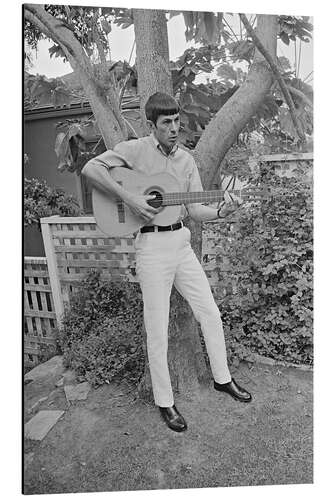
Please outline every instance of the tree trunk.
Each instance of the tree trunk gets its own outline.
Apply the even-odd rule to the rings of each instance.
[[[167,25],[165,12],[161,10],[134,9],[133,12],[136,47],[136,64],[138,75],[138,91],[140,95],[140,106],[144,132],[148,133],[144,111],[145,104],[149,96],[159,91],[173,95],[173,91],[171,73],[169,66],[169,51],[167,31]]]
[[[134,24],[137,49],[137,58],[136,63],[138,75],[138,85],[140,96],[140,105],[143,114],[144,105],[150,95],[158,91],[173,95],[171,73],[169,67],[169,57],[166,16],[163,11],[136,9],[134,13]],[[187,303],[174,289],[171,298],[168,357],[171,381],[174,390],[183,393],[197,389],[200,383],[208,379],[208,373],[198,332],[198,327],[191,310]],[[148,366],[146,366],[145,373],[139,387],[139,394],[145,399],[150,399],[152,392]]]
[[[80,78],[82,86],[85,90],[88,99],[93,113],[95,117],[98,117],[97,121],[106,149],[113,149],[117,143],[127,139],[127,129],[120,112],[117,100],[115,98],[113,106],[107,99],[106,92],[98,85],[96,81],[89,77],[75,61],[71,61],[71,66]]]

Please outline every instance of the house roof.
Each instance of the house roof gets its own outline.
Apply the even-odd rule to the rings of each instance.
[[[46,81],[59,80],[63,82],[68,88],[72,90],[74,94],[66,104],[62,103],[58,105],[55,105],[51,97],[43,96],[37,105],[25,105],[24,114],[26,119],[36,117],[36,119],[44,117],[63,115],[81,114],[91,113],[91,108],[88,100],[84,97],[81,83],[78,76],[73,72],[71,72],[56,78],[48,78],[44,77]],[[122,101],[122,108],[124,109],[139,108],[139,96],[133,92],[125,91]],[[32,75],[25,71],[24,76],[25,80],[32,77],[39,77],[44,75]],[[108,61],[107,64],[112,70],[118,63]],[[96,65],[97,69],[101,65]]]

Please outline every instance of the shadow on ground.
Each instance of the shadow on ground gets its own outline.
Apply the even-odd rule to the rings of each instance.
[[[38,409],[66,410],[65,414],[40,442],[25,439],[24,458],[24,494],[187,488],[312,483],[312,373],[289,368],[260,365],[241,365],[234,375],[238,382],[252,392],[254,398],[251,404],[238,403],[225,394],[214,391],[212,387],[202,389],[200,394],[176,397],[176,405],[188,422],[188,432],[178,434],[168,429],[162,421],[156,408],[136,399],[135,393],[126,386],[113,384],[90,390],[87,400],[68,405],[63,388],[54,388],[54,381],[48,397],[39,404]],[[26,411],[30,403],[41,395],[42,383],[37,391],[35,382],[25,387]],[[25,415],[25,421],[30,419],[33,411]]]

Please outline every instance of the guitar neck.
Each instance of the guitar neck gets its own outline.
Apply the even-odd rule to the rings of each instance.
[[[162,206],[178,205],[196,203],[211,203],[216,202],[222,200],[224,195],[225,191],[221,190],[212,190],[214,191],[191,192],[185,192],[163,193],[163,199]],[[242,190],[228,190],[228,193],[234,194],[235,196],[242,197]]]

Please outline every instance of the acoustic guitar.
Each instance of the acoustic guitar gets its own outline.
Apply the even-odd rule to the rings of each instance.
[[[224,190],[217,190],[198,192],[181,192],[178,179],[170,174],[164,173],[148,176],[123,167],[114,167],[109,174],[125,189],[134,194],[155,195],[155,199],[147,200],[149,205],[160,210],[151,221],[147,222],[142,218],[134,214],[120,198],[93,188],[92,196],[94,217],[99,228],[106,234],[113,237],[130,235],[145,225],[158,225],[165,226],[175,223],[179,218],[181,211],[181,205],[196,203],[210,203],[222,200],[225,192]],[[262,190],[250,188],[245,188],[241,190],[228,190],[228,193],[232,193],[243,199],[254,199],[262,195]]]

